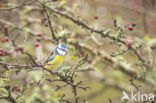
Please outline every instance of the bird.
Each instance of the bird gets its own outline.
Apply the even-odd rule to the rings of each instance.
[[[67,57],[68,50],[67,46],[63,43],[61,43],[57,46],[56,47],[54,50],[54,51],[49,58],[45,61],[45,65],[44,68],[54,71],[58,72],[63,66],[65,61],[66,55]]]

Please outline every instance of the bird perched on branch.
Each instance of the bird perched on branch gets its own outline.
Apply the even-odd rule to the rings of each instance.
[[[45,63],[45,66],[44,67],[50,70],[57,71],[58,71],[63,67],[64,63],[67,53],[68,50],[66,45],[63,43],[62,43],[57,46],[56,47],[53,53],[48,59]]]

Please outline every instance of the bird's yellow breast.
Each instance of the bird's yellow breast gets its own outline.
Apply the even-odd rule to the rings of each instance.
[[[67,56],[58,55],[57,54],[53,60],[49,61],[47,65],[45,65],[45,68],[52,70],[53,69],[56,67],[58,67],[62,65],[65,60],[65,57]]]

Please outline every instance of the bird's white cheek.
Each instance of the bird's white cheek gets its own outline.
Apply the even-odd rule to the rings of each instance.
[[[66,55],[66,52],[62,50],[58,49],[57,50],[60,55]]]

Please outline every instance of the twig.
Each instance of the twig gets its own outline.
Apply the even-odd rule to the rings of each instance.
[[[73,85],[72,87],[74,95],[75,101],[74,103],[78,103],[78,98],[77,93],[77,89],[76,85]]]
[[[29,52],[23,51],[20,52],[22,53],[30,57],[30,58],[37,67],[39,67],[39,65],[34,58],[33,55],[32,56]]]
[[[125,53],[130,49],[128,47],[126,50],[122,50],[119,52],[114,52],[110,55],[113,57],[117,57],[115,56],[121,55]]]
[[[28,3],[26,3],[24,2],[23,4],[10,8],[0,8],[0,10],[11,10],[20,8],[25,6],[30,5],[36,2],[37,1],[39,0],[34,0]]]
[[[136,81],[136,77],[132,76],[131,75],[131,79],[128,80],[132,83],[130,84],[133,85],[136,89],[136,90],[140,92],[139,88],[134,82],[135,79]]]
[[[46,9],[46,5],[45,7],[44,3],[39,2],[42,4],[43,8],[44,11],[47,17],[48,22],[50,30],[52,35],[52,39],[57,40],[56,36],[55,35],[53,27],[51,22],[50,17],[47,10]]]

